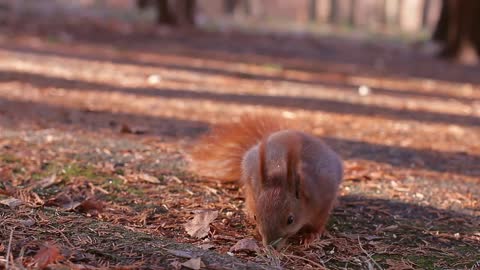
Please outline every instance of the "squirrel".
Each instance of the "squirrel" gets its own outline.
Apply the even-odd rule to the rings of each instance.
[[[278,249],[285,245],[288,238],[299,234],[302,244],[309,245],[322,234],[337,196],[337,192],[343,176],[343,166],[341,158],[321,140],[305,132],[290,127],[285,120],[270,116],[243,115],[240,121],[217,125],[208,133],[202,137],[191,152],[192,168],[195,173],[208,179],[224,182],[240,181],[244,189],[245,203],[248,217],[256,224],[256,228],[262,239],[263,245]]]

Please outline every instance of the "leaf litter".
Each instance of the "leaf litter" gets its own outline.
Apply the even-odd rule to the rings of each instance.
[[[49,265],[63,259],[64,258],[60,250],[60,249],[55,243],[51,242],[46,242],[33,258],[33,260],[31,266],[34,266],[35,268],[42,269],[46,268]]]
[[[260,251],[260,249],[255,240],[253,239],[243,239],[239,241],[236,244],[230,248],[230,252],[251,252],[255,253]]]
[[[205,267],[205,265],[201,260],[201,258],[193,258],[181,264],[183,266],[190,269],[197,270],[202,269],[200,268]]]
[[[184,227],[188,234],[193,237],[198,238],[203,238],[207,236],[210,230],[210,225],[218,216],[218,211],[214,210],[199,210],[194,212],[194,217],[185,224]]]

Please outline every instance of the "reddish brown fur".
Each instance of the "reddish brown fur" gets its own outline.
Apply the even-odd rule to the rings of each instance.
[[[259,157],[260,155],[259,162],[260,177],[260,181],[264,184],[265,184],[267,180],[266,157],[266,143],[264,139],[260,142],[259,151]]]
[[[192,153],[195,172],[207,178],[223,181],[229,181],[242,180],[248,213],[250,217],[256,217],[256,223],[264,245],[272,245],[277,248],[282,246],[288,238],[300,232],[304,234],[302,238],[305,243],[313,241],[323,230],[337,194],[338,187],[342,178],[342,161],[334,151],[317,138],[306,133],[290,128],[286,121],[271,117],[260,117],[244,116],[239,123],[226,124],[215,127],[212,132],[202,138]]]
[[[297,196],[298,198],[298,194],[299,176],[297,173],[297,168],[299,164],[299,157],[301,145],[301,141],[296,137],[292,137],[290,138],[289,139],[288,145],[287,166],[287,179],[288,183],[287,183],[290,187],[290,189],[294,189]]]
[[[191,153],[193,159],[192,164],[192,168],[194,172],[208,179],[225,182],[236,181],[240,179],[241,173],[241,162],[244,154],[248,149],[257,144],[266,136],[274,132],[284,129],[290,125],[285,119],[269,116],[258,116],[246,115],[241,117],[240,122],[220,124],[214,127],[211,132],[202,137],[196,145]]]

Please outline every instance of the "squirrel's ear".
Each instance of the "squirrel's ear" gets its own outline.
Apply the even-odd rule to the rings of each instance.
[[[267,184],[267,178],[266,151],[266,144],[265,140],[262,140],[259,144],[259,168],[260,182],[263,186]]]
[[[300,177],[296,172],[294,175],[294,179],[295,195],[298,200],[300,197]]]
[[[294,191],[296,198],[299,199],[301,195],[301,176],[299,173],[299,164],[298,149],[293,145],[295,144],[291,144],[288,150],[287,157],[287,182],[290,187],[290,189]]]
[[[307,199],[307,196],[305,188],[302,174],[300,170],[300,164],[296,164],[291,170],[293,175],[289,176],[289,181],[290,185],[294,191],[295,197],[298,199],[302,198],[303,199]]]
[[[296,198],[299,199],[308,200],[308,191],[305,185],[303,173],[301,167],[300,153],[301,145],[298,143],[291,143],[288,150],[287,159],[287,185],[289,186],[289,190],[293,190]]]
[[[296,199],[301,199],[307,201],[310,199],[308,187],[305,186],[305,182],[304,177],[300,168],[300,164],[297,164],[296,168],[295,166],[295,172],[292,179],[293,186],[295,194]]]

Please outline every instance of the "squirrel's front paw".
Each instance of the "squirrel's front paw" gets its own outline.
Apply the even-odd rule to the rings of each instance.
[[[303,234],[301,238],[300,243],[306,247],[309,247],[315,240],[319,238],[321,234],[316,232],[314,233],[309,233]]]

